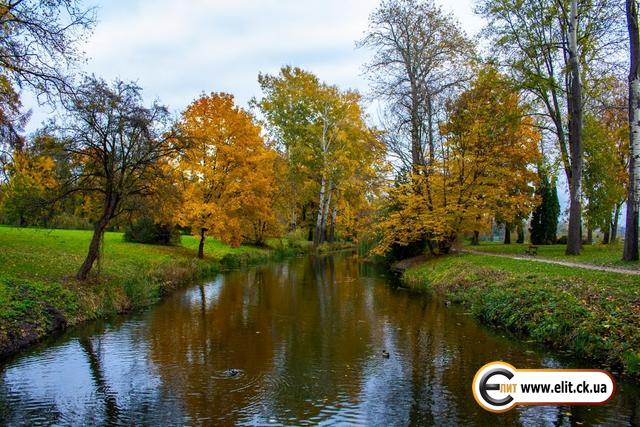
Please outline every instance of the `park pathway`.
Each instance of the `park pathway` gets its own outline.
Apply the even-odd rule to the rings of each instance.
[[[640,270],[636,270],[621,268],[596,265],[559,260],[541,257],[525,255],[514,255],[494,253],[465,249],[457,251],[463,253],[479,255],[499,257],[512,259],[529,261],[560,265],[570,267],[591,270],[634,275],[640,275]]]

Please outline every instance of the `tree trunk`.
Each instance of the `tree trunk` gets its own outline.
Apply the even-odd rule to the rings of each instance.
[[[326,183],[323,175],[321,182],[319,197],[318,210],[315,229],[314,238],[314,245],[316,246],[322,243],[323,237],[324,239],[324,234],[322,229],[322,225],[324,220],[323,216],[324,212],[325,199]]]
[[[511,224],[509,223],[505,223],[505,227],[504,244],[511,244]]]
[[[289,227],[289,231],[294,231],[297,227],[296,205],[295,203],[292,205],[291,214],[291,219]]]
[[[205,228],[201,228],[200,231],[200,237],[198,249],[198,255],[197,255],[199,259],[203,259],[204,257],[204,250],[205,238],[206,238],[205,234],[206,230]]]
[[[610,231],[612,227],[610,227],[608,226],[603,232],[603,238],[602,243],[605,244],[609,244],[610,242]],[[611,223],[610,223],[611,225],[613,224]]]
[[[577,21],[578,17],[577,0],[571,0],[571,15],[569,21],[570,34],[568,38],[569,50],[570,89],[569,98],[569,134],[571,165],[570,200],[568,238],[566,255],[579,255],[581,250],[581,188],[583,159],[582,136],[582,90],[580,78],[580,66],[578,58],[577,35]]]
[[[472,242],[471,240],[471,245],[479,245],[479,231],[474,231],[473,233]]]
[[[335,189],[333,185],[330,179],[327,187],[329,191],[325,201],[325,205],[323,214],[322,218],[322,222],[321,226],[323,235],[323,239],[325,242],[328,238],[328,229],[329,213],[331,205],[332,196]]]
[[[419,114],[421,103],[421,98],[419,94],[416,79],[414,75],[409,76],[411,90],[410,122],[411,130],[411,148],[413,173],[416,174],[421,172],[421,167],[424,166],[424,160],[422,150],[421,131],[422,121]]]
[[[622,205],[623,204],[617,204],[614,213],[614,217],[613,221],[611,225],[611,230],[610,243],[615,244],[617,241],[617,234],[619,223],[619,218]]]
[[[516,243],[520,244],[524,243],[525,240],[525,236],[524,229],[522,222],[520,222],[517,226],[517,239]]]
[[[588,245],[592,245],[593,243],[593,230],[590,226],[587,231],[587,243]]]
[[[627,22],[630,44],[629,100],[629,128],[630,132],[629,174],[625,239],[624,244],[623,260],[630,261],[639,259],[638,246],[638,230],[640,191],[640,74],[640,34],[638,26],[638,14],[636,0],[626,0],[626,6]]]
[[[90,244],[88,253],[76,276],[78,280],[82,281],[86,280],[92,268],[94,263],[100,254],[100,247],[104,233],[112,216],[115,211],[115,202],[113,203],[108,203],[104,211],[102,216],[94,226],[94,232]]]
[[[491,223],[491,233],[489,237],[489,241],[492,242],[494,241],[494,237],[495,233],[496,225],[495,219],[492,218]]]
[[[337,214],[337,207],[335,203],[332,211],[331,220],[328,236],[328,241],[332,243],[334,242],[335,238],[335,225]]]

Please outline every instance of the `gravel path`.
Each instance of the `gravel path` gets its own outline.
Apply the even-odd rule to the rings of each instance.
[[[602,271],[615,273],[635,275],[640,275],[640,270],[635,270],[622,268],[603,266],[559,260],[546,258],[542,258],[535,256],[502,254],[486,252],[465,249],[458,252],[479,255],[491,256],[521,260],[531,261],[565,266],[590,270]]]

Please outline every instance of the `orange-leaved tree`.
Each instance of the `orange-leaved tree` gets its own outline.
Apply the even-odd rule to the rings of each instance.
[[[477,232],[488,227],[492,218],[499,218],[508,223],[528,214],[535,205],[534,188],[538,180],[534,168],[540,157],[538,145],[541,138],[520,101],[518,93],[508,79],[490,66],[480,70],[470,87],[448,106],[448,120],[441,128],[443,139],[438,155],[432,166],[413,174],[403,183],[390,190],[390,199],[385,216],[381,222],[382,240],[377,252],[384,252],[394,245],[402,246],[425,238],[433,251],[436,244],[441,252],[448,252],[459,234],[467,232]]]
[[[186,149],[178,156],[176,164],[183,188],[183,205],[178,214],[178,223],[191,228],[200,238],[198,257],[204,257],[204,244],[206,236],[213,236],[233,246],[238,246],[244,241],[261,244],[268,233],[277,225],[273,208],[274,178],[274,164],[277,154],[265,145],[259,127],[248,112],[236,106],[232,95],[221,93],[211,93],[196,100],[183,112],[179,130],[186,142]]]

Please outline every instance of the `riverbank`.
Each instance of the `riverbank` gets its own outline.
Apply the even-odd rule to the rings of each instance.
[[[7,227],[1,226],[0,231],[0,357],[6,356],[39,341],[50,334],[85,321],[141,309],[156,303],[161,297],[172,290],[227,269],[237,268],[244,265],[253,265],[307,250],[308,242],[290,242],[285,239],[272,241],[268,248],[246,247],[232,248],[212,239],[206,240],[204,260],[195,258],[198,242],[193,236],[183,236],[181,244],[176,246],[161,246],[124,242],[122,233],[105,233],[103,255],[96,268],[100,273],[84,284],[74,280],[75,273],[85,256],[92,232],[81,230],[53,230]]]
[[[636,275],[591,270],[523,260],[473,254],[460,254],[429,259],[419,265],[408,268],[403,275],[403,281],[410,287],[437,293],[452,302],[466,305],[481,322],[493,327],[507,330],[520,336],[534,340],[552,348],[569,351],[578,357],[596,361],[600,366],[640,379],[640,278]]]

